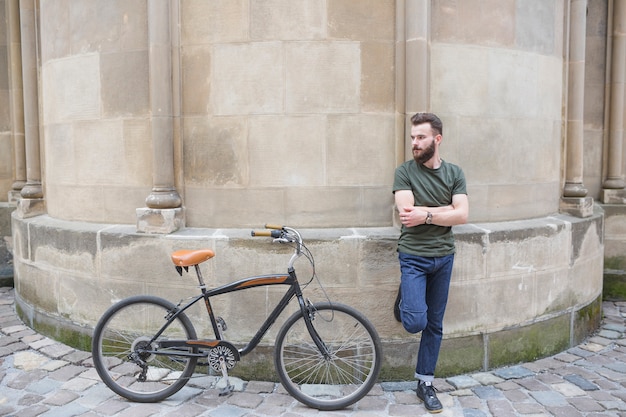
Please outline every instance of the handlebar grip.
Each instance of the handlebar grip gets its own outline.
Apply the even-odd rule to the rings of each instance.
[[[267,229],[282,230],[283,228],[283,226],[272,224],[266,224],[265,227]]]
[[[254,230],[251,232],[251,236],[256,237],[267,237],[278,238],[282,235],[280,230]]]

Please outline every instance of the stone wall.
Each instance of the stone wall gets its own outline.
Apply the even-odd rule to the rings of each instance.
[[[539,13],[514,1],[499,2],[496,8],[481,2],[477,9],[463,2],[452,7],[448,2],[418,2],[412,6],[392,1],[368,1],[355,8],[347,1],[305,2],[294,8],[287,0],[267,2],[187,1],[172,3],[172,26],[155,28],[172,34],[172,55],[175,185],[182,198],[187,224],[192,227],[251,227],[268,221],[309,227],[375,227],[392,225],[393,201],[390,189],[394,167],[407,158],[405,117],[426,108],[440,114],[444,121],[443,158],[465,168],[472,205],[471,222],[502,221],[543,216],[558,211],[561,183],[561,149],[563,81],[563,1],[542,2]],[[144,206],[151,187],[155,161],[151,155],[151,140],[148,29],[146,2],[136,0],[121,2],[41,2],[41,72],[44,137],[46,207],[52,217],[70,220],[134,224],[136,209]],[[412,47],[411,29],[420,25],[422,12],[430,13],[427,60],[409,69],[406,62],[420,55]],[[416,72],[427,72],[426,104],[410,101]],[[476,22],[487,18],[490,24],[467,27],[457,22]]]
[[[439,372],[446,374],[483,369],[553,354],[581,341],[599,324],[603,255],[603,215],[599,210],[589,219],[580,219],[561,215],[503,224],[485,223],[456,227],[458,252],[454,269],[449,304],[445,319],[445,345]],[[284,273],[291,250],[271,243],[268,238],[252,238],[248,229],[187,229],[168,235],[136,234],[131,226],[69,222],[43,216],[24,220],[13,216],[17,276],[29,278],[16,281],[16,299],[22,316],[31,326],[80,347],[88,348],[91,330],[105,309],[118,300],[135,294],[154,294],[176,302],[198,293],[197,282],[193,274],[178,276],[168,255],[172,251],[185,248],[212,248],[217,255],[202,266],[205,281],[212,287],[255,274]],[[397,228],[351,228],[347,229],[306,229],[301,231],[315,257],[316,270],[325,292],[313,281],[304,293],[314,301],[323,301],[326,293],[332,300],[352,305],[371,319],[384,342],[385,368],[383,373],[387,379],[411,378],[418,337],[408,335],[393,318],[392,309],[399,281],[399,271],[396,251]],[[226,319],[229,329],[226,337],[240,346],[253,335],[282,293],[280,286],[248,290],[215,298],[214,311]],[[191,310],[199,336],[210,338],[210,327],[201,310]],[[312,270],[303,259],[296,264],[301,282],[307,282]],[[268,349],[282,321],[278,321],[262,344]]]

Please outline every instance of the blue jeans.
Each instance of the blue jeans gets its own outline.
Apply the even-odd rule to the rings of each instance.
[[[454,254],[438,257],[421,257],[400,252],[399,257],[401,272],[401,291],[400,314],[403,326],[410,333],[422,332],[416,367],[415,377],[425,381],[433,381],[443,334],[443,319],[447,303],[451,276],[454,259]]]

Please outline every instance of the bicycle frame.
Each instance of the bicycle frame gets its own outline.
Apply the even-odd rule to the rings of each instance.
[[[301,255],[301,239],[299,239],[293,255],[289,261],[288,274],[272,274],[248,277],[213,289],[207,290],[198,264],[194,265],[202,293],[177,310],[170,313],[167,317],[167,321],[153,337],[150,343],[154,342],[176,317],[204,298],[205,305],[216,339],[212,340],[172,340],[160,341],[160,348],[193,347],[204,346],[208,348],[216,347],[221,342],[227,342],[222,335],[211,303],[210,298],[216,296],[262,286],[285,285],[289,287],[270,315],[265,320],[253,338],[242,348],[237,350],[240,357],[249,353],[256,347],[267,332],[295,296],[298,300],[300,311],[305,320],[306,326],[314,342],[324,357],[328,357],[329,353],[327,348],[317,333],[311,322],[312,315],[304,299],[293,265]],[[192,352],[181,351],[176,354],[182,356],[205,356]],[[162,352],[158,351],[148,351],[154,354],[171,354],[171,352]],[[179,269],[180,274],[183,270]]]
[[[238,350],[240,357],[250,353],[260,342],[263,337],[285,309],[294,296],[300,300],[300,307],[306,312],[306,307],[299,284],[295,276],[295,272],[290,272],[290,275],[276,274],[251,277],[210,290],[202,289],[202,294],[197,296],[189,302],[168,316],[166,322],[153,338],[154,341],[176,317],[204,298],[207,311],[216,340],[177,340],[161,341],[160,345],[165,348],[199,346],[214,347],[221,341],[225,341],[219,329],[216,317],[210,301],[211,297],[224,294],[261,286],[280,285],[289,285],[288,289],[272,312],[263,323],[255,335],[246,346]],[[181,351],[180,356],[194,356]],[[158,354],[158,351],[153,353]]]

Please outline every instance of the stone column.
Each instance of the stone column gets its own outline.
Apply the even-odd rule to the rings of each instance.
[[[404,0],[405,20],[404,24],[405,46],[404,78],[405,90],[405,108],[407,121],[405,127],[405,161],[412,158],[408,119],[416,112],[428,111],[430,107],[429,92],[429,80],[430,58],[429,52],[430,16],[431,9],[430,0]]]
[[[174,149],[173,137],[174,130],[173,101],[172,60],[172,33],[177,34],[178,21],[172,23],[172,18],[178,19],[178,2],[167,0],[148,0],[149,71],[149,79],[151,114],[151,123],[153,154],[153,186],[151,194],[147,197],[146,202],[147,207],[137,209],[137,228],[139,232],[154,233],[170,233],[184,226],[184,214],[182,206],[182,201],[174,185]],[[176,8],[173,12],[169,8]]]
[[[571,0],[570,4],[569,29],[569,42],[567,114],[566,139],[566,177],[560,207],[561,211],[580,217],[587,217],[592,215],[593,199],[587,196],[587,190],[583,184],[583,141],[584,91],[586,28],[586,18],[587,0]]]
[[[31,217],[45,213],[45,205],[41,180],[40,138],[39,131],[38,70],[37,47],[38,27],[36,13],[36,0],[20,0],[19,5],[21,40],[22,72],[24,109],[25,154],[26,168],[26,183],[21,191],[21,198],[17,203],[17,215],[25,218]]]
[[[21,191],[26,183],[26,158],[24,124],[24,107],[22,77],[22,67],[19,0],[6,0],[5,6],[6,14],[8,43],[9,79],[9,106],[11,121],[11,132],[14,151],[13,160],[15,169],[14,174],[15,176],[11,191],[9,191],[8,201],[15,204],[21,195]]]
[[[612,18],[612,48],[610,54],[611,65],[609,94],[610,94],[608,149],[607,156],[607,177],[603,183],[602,198],[602,203],[624,204],[625,200],[624,189],[626,185],[624,180],[623,163],[624,119],[624,103],[626,71],[626,0],[614,0]]]

